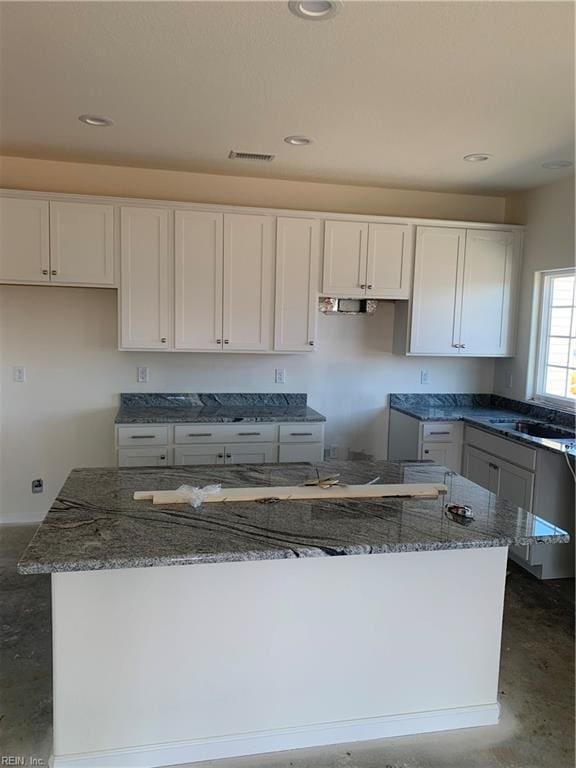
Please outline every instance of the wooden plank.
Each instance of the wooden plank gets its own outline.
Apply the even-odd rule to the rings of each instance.
[[[309,500],[322,498],[329,499],[402,497],[435,498],[448,491],[444,484],[417,484],[346,485],[323,488],[316,486],[292,486],[229,488],[220,493],[206,497],[204,503],[255,501],[271,498],[283,500]],[[134,493],[134,500],[152,500],[154,504],[180,504],[189,502],[186,496],[176,491],[160,491],[138,491]]]

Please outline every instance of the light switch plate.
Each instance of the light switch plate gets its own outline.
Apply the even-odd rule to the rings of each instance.
[[[420,378],[421,380],[421,384],[426,385],[431,383],[431,376],[429,371],[424,369],[421,369]]]
[[[137,369],[137,383],[145,383],[149,382],[149,368],[146,366],[138,366]]]
[[[276,368],[275,371],[275,383],[278,384],[284,384],[286,381],[286,370],[283,368]]]

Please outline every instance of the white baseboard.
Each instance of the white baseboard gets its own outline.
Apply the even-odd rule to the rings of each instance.
[[[312,725],[294,728],[254,732],[231,736],[224,736],[143,746],[125,749],[68,755],[54,756],[52,764],[55,768],[150,768],[295,749],[377,739],[399,736],[498,724],[500,706],[495,703],[488,705],[381,717]]]

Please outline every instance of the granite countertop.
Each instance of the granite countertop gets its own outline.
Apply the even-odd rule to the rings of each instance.
[[[379,476],[381,483],[446,482],[449,494],[433,500],[411,499],[324,499],[301,501],[210,503],[195,509],[188,505],[154,505],[148,501],[133,501],[134,490],[175,489],[182,484],[201,486],[220,482],[224,487],[298,485],[315,472],[308,464],[283,464],[110,469],[74,469],[21,559],[17,570],[23,574],[227,562],[232,561],[331,556],[504,546],[514,544],[567,542],[569,537],[563,530],[501,499],[455,473],[429,463],[349,462],[326,462],[316,466],[321,474],[340,472],[343,483],[365,483]],[[470,505],[476,517],[468,526],[453,520],[443,508],[447,501]]]
[[[574,415],[537,405],[493,395],[468,395],[436,394],[432,395],[392,394],[390,398],[390,408],[423,421],[461,421],[515,441],[537,447],[576,456],[576,441],[536,437],[510,429],[503,423],[524,420],[530,420],[553,424],[561,428],[574,430],[575,424]]]
[[[284,422],[323,422],[327,419],[321,414],[307,405],[307,395],[302,393],[277,394],[273,393],[227,393],[221,394],[205,393],[123,393],[119,410],[115,419],[116,424],[189,423],[224,423],[257,422],[279,423]]]

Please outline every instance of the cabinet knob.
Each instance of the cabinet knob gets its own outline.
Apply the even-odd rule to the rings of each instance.
[[[161,343],[165,343],[167,342],[167,338],[166,337],[162,337],[161,339]]]
[[[223,454],[219,454],[218,453],[217,458],[224,458],[224,455]]]
[[[368,284],[366,287],[368,288],[366,289],[370,289],[369,290],[373,288],[373,285],[372,284]]]
[[[216,339],[216,342],[219,346],[222,342],[222,340],[220,339]]]
[[[166,456],[162,455],[160,457],[161,460],[165,460],[166,458]]]
[[[57,270],[51,270],[51,274],[53,275],[57,275]]]
[[[367,288],[366,287],[366,284],[360,284],[360,288],[363,289]]]
[[[314,342],[315,341],[311,340],[308,342],[309,346],[314,346]]]
[[[429,450],[427,449],[425,449],[424,452],[425,454],[429,454]]]
[[[224,344],[229,344],[229,340],[228,339],[224,339]]]
[[[43,275],[47,275],[49,274],[49,270],[47,269],[43,269],[42,272]]]
[[[451,346],[454,348],[459,348],[459,345],[454,343]]]
[[[226,454],[226,458],[231,458],[231,454]]]
[[[464,344],[460,344],[460,348],[462,348],[462,349],[466,348],[466,345]]]

